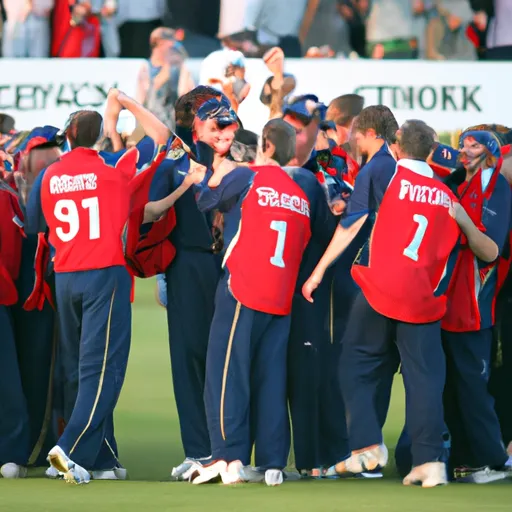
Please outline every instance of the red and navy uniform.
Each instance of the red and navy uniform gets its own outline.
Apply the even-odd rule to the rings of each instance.
[[[401,159],[381,201],[367,251],[362,251],[357,264],[353,266],[352,273],[361,290],[353,305],[343,343],[340,371],[342,390],[349,420],[349,434],[351,451],[382,443],[382,427],[375,403],[375,398],[383,368],[389,366],[389,353],[394,354],[396,344],[401,357],[403,378],[407,396],[406,427],[412,441],[412,458],[414,466],[441,460],[444,448],[443,393],[445,378],[445,363],[441,340],[440,320],[445,312],[446,302],[441,296],[450,274],[450,264],[459,233],[458,227],[448,211],[455,197],[448,188],[435,178],[432,169],[424,162]],[[374,213],[368,202],[363,211],[350,213],[359,218],[362,213]],[[356,180],[356,189],[364,168]]]
[[[16,281],[19,274],[21,256],[22,236],[23,238],[21,223],[23,218],[15,192],[4,182],[0,180],[0,328],[2,335],[2,340],[0,360],[0,413],[1,417],[0,426],[0,465],[11,462],[21,465],[27,465],[30,453],[30,429],[28,413],[19,369],[16,344],[11,314],[11,308],[17,301]]]
[[[220,272],[220,255],[214,253],[213,214],[199,212],[195,199],[194,191],[190,188],[174,205],[176,224],[167,241],[175,248],[176,256],[165,270],[169,340],[174,394],[179,417],[182,442],[186,457],[197,459],[205,459],[211,455],[211,450],[204,403],[205,372],[209,331],[214,311],[214,300]],[[151,186],[150,200],[159,200],[170,194],[180,186],[190,167],[188,156],[184,154],[174,159],[166,158],[157,170]]]
[[[151,166],[136,175],[137,149],[127,152],[117,163],[115,168],[106,164],[95,150],[79,148],[66,154],[58,161],[47,168],[41,183],[41,205],[49,231],[49,242],[55,250],[54,262],[56,298],[61,338],[60,343],[66,384],[76,396],[74,408],[58,444],[75,462],[90,470],[112,469],[118,465],[116,453],[106,446],[105,440],[113,436],[112,417],[114,408],[120,393],[127,365],[131,332],[131,277],[125,265],[123,233],[132,212],[142,212],[148,198],[150,183],[155,166]],[[108,451],[109,457],[99,455]]]
[[[292,301],[302,256],[311,235],[311,225],[314,214],[307,193],[290,178],[284,170],[276,166],[247,168],[240,166],[224,177],[218,187],[211,189],[207,186],[210,173],[199,187],[198,202],[199,209],[206,211],[217,209],[224,213],[224,239],[227,247],[224,259],[224,274],[218,286],[208,347],[205,398],[213,458],[231,461],[240,460],[246,465],[250,463],[253,443],[255,447],[256,466],[264,469],[285,467],[289,449],[289,431],[286,394],[286,363]]]
[[[495,412],[493,400],[488,390],[496,297],[498,290],[498,260],[488,264],[477,259],[464,237],[453,278],[448,291],[448,311],[442,322],[443,340],[447,361],[447,379],[445,395],[445,417],[452,436],[452,446],[451,463],[455,466],[481,467],[486,466],[501,468],[508,458],[501,442],[500,425]],[[470,180],[466,182],[466,173],[463,169],[455,171],[447,181],[476,226],[496,243],[501,253],[508,238],[511,215],[511,194],[509,184],[496,167],[477,171]],[[479,142],[486,144],[487,132],[471,132]]]

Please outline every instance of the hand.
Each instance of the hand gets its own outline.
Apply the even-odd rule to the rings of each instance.
[[[305,299],[311,303],[315,302],[314,301],[312,295],[314,291],[318,288],[322,281],[323,275],[318,275],[315,270],[305,283],[302,288],[302,293]]]
[[[484,31],[486,31],[485,30],[487,26],[488,18],[487,14],[483,11],[476,12],[473,18],[473,21],[479,30]]]
[[[184,184],[188,186],[192,186],[192,185],[201,183],[204,180],[206,172],[206,167],[190,159],[190,164],[189,171],[184,180]]]
[[[277,47],[272,48],[264,54],[263,59],[267,67],[271,73],[275,76],[282,76],[284,72],[284,53],[281,48]]]
[[[104,135],[109,136],[117,132],[117,124],[119,117],[120,113],[124,108],[120,101],[123,96],[122,92],[115,88],[111,88],[108,93],[106,106],[104,118],[104,125],[103,129]]]
[[[342,199],[337,199],[333,201],[332,201],[330,205],[332,213],[337,216],[341,215],[345,210],[347,205],[347,203]]]
[[[425,11],[425,6],[423,0],[415,0],[413,6],[413,11],[415,15],[420,15],[424,13]]]
[[[101,10],[100,12],[102,17],[105,18],[109,18],[113,16],[116,12],[116,10],[113,6],[105,5],[104,5]]]
[[[452,202],[452,205],[449,210],[450,215],[454,218],[457,223],[461,228],[469,225],[473,222],[462,205],[457,202]]]

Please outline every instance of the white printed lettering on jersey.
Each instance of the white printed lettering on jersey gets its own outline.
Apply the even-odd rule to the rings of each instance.
[[[399,195],[399,199],[402,200],[409,199],[411,202],[424,203],[441,206],[448,208],[452,207],[452,202],[448,194],[442,190],[435,187],[422,186],[418,185],[412,185],[409,181],[402,179]]]
[[[96,190],[97,186],[97,176],[93,173],[84,174],[73,176],[66,175],[58,176],[53,176],[50,180],[50,194],[61,194],[63,193],[87,190]]]
[[[256,191],[259,197],[258,202],[259,205],[265,207],[267,206],[281,208],[293,211],[300,214],[310,217],[310,210],[308,201],[298,196],[291,196],[285,193],[279,194],[277,191],[270,187],[259,187]]]

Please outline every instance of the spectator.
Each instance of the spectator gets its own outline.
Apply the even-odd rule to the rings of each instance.
[[[3,4],[6,14],[6,22],[3,30],[2,45],[3,56],[9,58],[22,58],[26,57],[43,58],[48,57],[50,48],[50,23],[49,18],[54,5],[54,0],[3,0]]]
[[[349,42],[352,49],[355,52],[361,57],[367,57],[366,38],[366,21],[369,11],[369,4],[368,0],[337,0],[338,12],[345,21],[348,27],[349,33]]]
[[[153,31],[162,25],[162,20],[166,12],[166,0],[118,0],[118,6],[117,21],[119,28],[119,33],[121,44],[121,56],[127,58],[147,58],[149,54],[149,47],[148,42]]]
[[[174,129],[174,104],[178,98],[193,89],[195,85],[190,73],[184,63],[186,56],[182,45],[175,38],[175,33],[172,29],[161,27],[154,30],[150,37],[151,55],[150,60],[143,64],[139,74],[137,95],[136,99],[170,128]]]
[[[512,25],[512,3],[508,0],[470,0],[471,7],[475,13],[474,22],[479,31],[486,32],[486,45],[485,60],[512,60],[512,32],[510,28]]]
[[[279,46],[284,52],[286,57],[302,57],[303,53],[301,44],[299,38],[299,33],[304,15],[308,4],[308,0],[249,0],[245,14],[245,28],[256,33],[258,42],[262,45],[269,46]]]
[[[319,47],[327,45],[337,54],[341,53],[348,54],[351,49],[349,41],[349,28],[346,22],[338,13],[338,0],[310,0],[303,20],[299,37],[304,48]]]
[[[418,58],[418,41],[414,24],[415,6],[419,1],[403,0],[372,0],[366,27],[367,48],[369,57],[380,59],[405,59]]]

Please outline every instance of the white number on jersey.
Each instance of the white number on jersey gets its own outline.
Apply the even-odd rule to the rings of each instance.
[[[281,268],[285,268],[285,263],[283,259],[285,244],[287,228],[287,221],[272,221],[270,225],[271,229],[278,232],[276,247],[274,255],[270,260],[271,264]]]
[[[406,249],[404,249],[403,254],[414,261],[418,261],[418,252],[422,242],[428,225],[428,221],[426,217],[422,215],[416,214],[413,217],[413,219],[418,225],[417,229],[412,241]]]
[[[77,235],[80,229],[80,220],[77,206],[75,201],[66,199],[58,201],[55,206],[54,213],[57,220],[70,226],[65,230],[60,227],[56,227],[56,235],[64,242],[68,242],[74,239]],[[89,240],[95,240],[100,238],[100,226],[99,203],[97,197],[93,197],[82,200],[81,207],[89,211]]]

